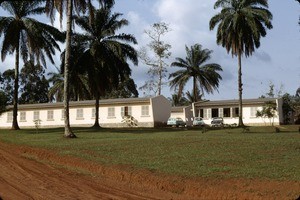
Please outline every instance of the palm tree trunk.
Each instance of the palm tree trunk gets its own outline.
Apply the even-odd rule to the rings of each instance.
[[[193,94],[194,98],[193,96],[193,101],[196,102],[198,101],[197,94],[197,85],[196,80],[197,82],[196,77],[193,77]]]
[[[18,100],[19,78],[19,42],[18,42],[16,50],[15,61],[15,74],[14,87],[14,91],[13,108],[13,116],[12,129],[14,130],[18,130],[20,129],[18,125],[17,117],[18,113]]]
[[[238,126],[243,127],[244,127],[243,121],[242,117],[243,119],[243,115],[242,98],[242,92],[243,88],[242,79],[242,74],[241,57],[241,53],[239,53],[238,56],[238,82],[239,98],[239,121]]]
[[[70,126],[69,113],[69,71],[70,59],[71,45],[72,19],[72,1],[74,0],[67,0],[67,20],[66,43],[66,50],[65,57],[64,76],[64,120],[65,126],[64,137],[71,138],[76,138],[76,136],[72,131]]]
[[[100,100],[99,96],[98,91],[96,95],[95,110],[95,122],[93,126],[94,128],[98,128],[100,127],[99,120],[99,98]]]

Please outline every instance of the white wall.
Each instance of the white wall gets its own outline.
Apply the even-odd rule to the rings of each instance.
[[[170,117],[171,111],[171,102],[163,96],[159,96],[151,98],[151,103],[153,111],[153,115],[154,123],[161,123],[166,124],[169,117]]]
[[[132,103],[126,100],[122,103],[99,105],[99,122],[101,126],[106,127],[116,127],[127,126],[127,124],[123,123],[123,118],[121,115],[121,111],[122,107],[131,107],[131,114],[137,121],[139,127],[153,127],[155,123],[154,122],[154,112],[156,115],[155,122],[166,122],[170,114],[170,110],[171,108],[170,103],[163,95],[158,97],[154,97],[154,101],[151,101],[151,99],[144,99],[137,103]],[[64,126],[64,120],[62,117],[62,113],[63,107],[61,103],[58,107],[55,107],[56,104],[49,106],[51,104],[44,104],[45,106],[37,104],[38,109],[31,108],[27,108],[19,109],[18,116],[18,123],[21,128],[30,127],[35,127],[34,120],[34,111],[39,111],[40,127],[59,127]],[[71,106],[69,111],[70,115],[70,122],[71,126],[93,126],[95,119],[93,116],[94,106],[93,102],[89,105],[81,106]],[[0,128],[9,128],[12,126],[12,122],[7,122],[7,111],[0,116]],[[115,110],[115,117],[108,117],[108,108],[112,106]],[[142,115],[142,106],[148,106],[149,111],[147,115]],[[53,120],[48,120],[47,117],[48,110],[53,110]],[[83,118],[77,118],[77,109],[83,109]],[[26,121],[20,121],[20,112],[26,112]],[[153,105],[156,108],[152,108]]]

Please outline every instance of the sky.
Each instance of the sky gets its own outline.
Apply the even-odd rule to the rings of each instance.
[[[166,61],[170,63],[174,62],[176,57],[185,58],[186,54],[185,49],[186,44],[189,47],[197,43],[201,44],[205,48],[212,50],[211,59],[206,63],[216,63],[222,66],[223,70],[221,73],[222,79],[220,82],[219,89],[212,94],[205,94],[204,98],[211,100],[238,99],[237,75],[237,58],[228,54],[224,48],[216,44],[216,28],[212,31],[209,30],[209,20],[220,10],[214,10],[213,6],[215,1],[210,0],[117,0],[113,11],[124,14],[121,16],[129,21],[129,25],[121,29],[120,32],[132,34],[136,37],[138,44],[134,47],[138,50],[143,47],[147,46],[150,41],[149,37],[143,32],[150,28],[153,23],[162,22],[167,23],[171,30],[161,39],[173,47],[169,50],[173,55]],[[260,48],[256,49],[252,56],[247,58],[243,57],[242,60],[243,98],[256,98],[268,92],[270,84],[274,84],[276,94],[280,91],[284,93],[295,94],[298,87],[300,87],[300,27],[298,23],[300,14],[300,4],[294,0],[269,0],[269,9],[273,15],[273,29],[267,31],[267,36],[261,39],[261,44]],[[142,86],[146,80],[150,80],[147,74],[149,67],[144,64],[140,61],[138,66],[131,65],[133,79],[138,87]],[[0,63],[0,71],[2,72],[9,68],[13,68],[14,64],[14,56],[8,56],[4,62]],[[170,90],[168,86],[164,86],[162,93],[165,97],[169,97],[175,92]],[[192,91],[192,84],[190,83],[185,87],[185,91]],[[172,67],[168,67],[168,74],[179,69]],[[48,64],[47,71],[54,71],[55,67]],[[59,54],[56,55],[56,66],[59,67]],[[59,22],[54,22],[55,26],[60,27]],[[143,96],[143,92],[139,90],[140,96]],[[0,10],[0,16],[4,12]]]

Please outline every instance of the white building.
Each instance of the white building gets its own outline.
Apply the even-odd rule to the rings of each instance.
[[[261,98],[259,99],[243,99],[243,121],[245,125],[250,125],[254,126],[261,125],[268,125],[271,123],[278,125],[283,123],[282,104],[283,103],[282,99],[268,98]],[[222,100],[218,101],[202,101],[196,102],[192,104],[193,114],[194,117],[202,117],[205,123],[209,125],[211,124],[212,118],[217,117],[222,117],[224,121],[224,124],[238,124],[239,102],[238,100]],[[256,117],[257,110],[262,110],[263,106],[269,102],[276,103],[276,113],[274,118],[270,119],[266,118],[262,118]]]
[[[156,96],[158,97],[142,98],[110,99],[100,100],[99,109],[99,122],[101,127],[124,127],[129,126],[123,122],[123,116],[133,116],[138,127],[154,127],[166,124],[171,112],[171,102],[163,96]],[[28,128],[35,127],[35,122],[36,120],[40,121],[40,127],[59,127],[64,126],[64,118],[63,103],[43,103],[41,104],[26,104],[18,106],[18,123],[21,128]],[[70,122],[71,126],[93,126],[95,119],[95,100],[85,101],[70,102],[70,107],[69,111],[70,115]],[[13,119],[12,106],[9,106],[7,111],[0,116],[0,128],[11,128]]]
[[[171,116],[169,117],[175,118],[179,118],[177,117],[181,118],[184,122],[185,121],[187,126],[192,126],[193,122],[193,116],[192,107],[191,105],[189,106],[184,106],[172,107],[171,110]]]

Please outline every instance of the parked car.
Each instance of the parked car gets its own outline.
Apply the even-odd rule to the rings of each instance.
[[[204,126],[205,124],[205,123],[201,117],[195,117],[193,121],[193,126]]]
[[[214,117],[211,122],[211,126],[214,127],[223,127],[224,125],[223,118],[219,117]]]
[[[167,122],[167,125],[170,126],[176,126],[177,127],[182,126],[186,126],[186,122],[182,119],[178,117],[179,118],[169,118]]]

